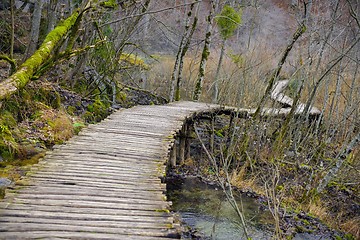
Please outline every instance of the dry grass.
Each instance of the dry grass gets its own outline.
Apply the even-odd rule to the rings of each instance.
[[[328,209],[320,203],[317,201],[312,201],[306,205],[303,206],[303,209],[307,212],[308,212],[313,215],[317,217],[323,221],[328,223],[331,218],[328,213]]]
[[[41,130],[47,140],[55,144],[60,144],[72,137],[74,134],[74,129],[73,124],[69,116],[64,111],[60,110],[45,110],[47,111],[42,111],[42,115],[41,116],[37,121],[41,121],[44,125],[43,129]]]
[[[253,191],[258,194],[263,195],[265,195],[265,191],[263,187],[261,187],[258,183],[258,177],[256,176],[250,177],[252,178],[245,179],[243,175],[234,171],[231,175],[231,177],[230,181],[231,185],[236,187],[245,191]]]
[[[340,224],[341,229],[352,234],[355,238],[356,239],[360,239],[360,217],[356,217],[358,218],[350,219],[348,220],[343,223]]]

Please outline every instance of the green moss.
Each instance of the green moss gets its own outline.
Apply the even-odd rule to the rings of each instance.
[[[73,125],[74,131],[76,135],[81,131],[81,129],[85,127],[85,125],[83,123],[79,122],[75,122]]]
[[[11,112],[9,111],[5,111],[1,112],[0,122],[5,125],[6,125],[11,128],[15,128],[17,126],[17,122],[14,118]]]
[[[127,94],[126,93],[122,91],[118,91],[116,95],[116,101],[120,103],[124,103],[125,102],[127,98]]]
[[[66,109],[67,113],[73,116],[74,114],[75,116],[76,108],[77,107],[72,106],[68,106]]]
[[[40,159],[44,158],[46,154],[44,153],[46,152],[41,152],[37,154],[28,159],[22,160],[17,163],[17,165],[22,166],[24,166],[36,164],[38,163]]]
[[[110,106],[110,104],[105,102],[107,100],[103,101],[99,99],[101,98],[97,98],[93,104],[88,105],[88,110],[84,115],[85,120],[89,123],[98,122],[102,120],[107,117],[109,113],[108,109]]]
[[[0,187],[0,199],[3,199],[5,196],[5,188],[4,187]]]
[[[355,240],[355,237],[351,234],[345,234],[345,236],[344,236],[346,240]]]
[[[169,213],[171,212],[167,209],[157,209],[154,211],[158,212],[163,213]]]
[[[300,220],[305,224],[303,225],[310,225],[310,222],[305,219]]]
[[[299,233],[306,233],[307,231],[305,228],[299,225],[295,225],[297,226],[294,228],[296,228],[296,232]]]
[[[121,62],[125,62],[132,66],[136,66],[146,70],[149,70],[150,68],[151,67],[147,64],[145,62],[142,58],[134,54],[128,53],[121,53],[120,58],[119,56],[119,61]]]
[[[34,100],[36,100],[45,104],[52,107],[52,108],[56,109],[60,108],[61,104],[61,99],[60,94],[56,91],[49,89],[44,88],[40,88],[34,95]]]
[[[277,185],[276,188],[277,191],[281,191],[284,190],[284,186],[282,185]]]
[[[107,0],[109,1],[102,2],[99,4],[103,7],[108,8],[116,8],[117,6],[116,0]]]
[[[1,157],[5,159],[12,159],[18,150],[18,145],[14,138],[13,133],[12,135],[11,129],[13,129],[17,127],[17,123],[10,112],[6,111],[1,112],[0,123],[0,151]]]
[[[215,135],[221,138],[225,137],[224,136],[224,134],[223,129],[219,129],[221,130],[216,130],[214,131]]]

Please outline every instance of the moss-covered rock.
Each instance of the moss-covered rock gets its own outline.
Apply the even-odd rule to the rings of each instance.
[[[89,123],[99,122],[100,121],[107,117],[110,113],[109,109],[110,105],[108,102],[103,101],[99,98],[97,98],[93,104],[88,105],[88,110],[84,115],[85,121]]]
[[[61,99],[60,94],[56,91],[52,89],[41,87],[36,93],[35,91],[34,99],[43,103],[47,105],[52,107],[52,108],[56,109],[60,108],[61,104]]]

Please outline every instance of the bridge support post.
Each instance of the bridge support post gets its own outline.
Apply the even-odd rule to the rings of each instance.
[[[211,127],[210,131],[209,142],[209,149],[212,154],[214,153],[214,145],[215,135],[214,137],[215,131],[215,125],[216,115],[212,115],[214,116],[211,116],[210,123],[210,127]]]
[[[190,122],[185,124],[187,125],[185,135],[186,135],[185,142],[185,160],[190,158],[191,156],[190,151],[191,139],[191,135],[193,126],[194,125]]]
[[[170,165],[171,167],[175,167],[176,165],[176,157],[177,153],[176,140],[173,144],[173,146],[170,152]]]
[[[229,144],[230,145],[231,145],[232,137],[235,125],[235,113],[231,113],[230,116],[229,127],[227,133],[227,141]]]
[[[188,127],[186,123],[185,123],[182,128],[181,133],[180,131],[179,148],[179,156],[178,163],[181,165],[183,165],[185,160],[186,140],[187,142],[187,129]]]

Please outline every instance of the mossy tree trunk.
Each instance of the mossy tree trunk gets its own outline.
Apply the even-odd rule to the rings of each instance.
[[[81,17],[80,10],[76,10],[72,15],[62,22],[52,31],[47,35],[44,41],[38,50],[22,64],[14,74],[0,83],[0,101],[10,96],[15,93],[20,89],[24,88],[27,84],[41,67],[52,55],[53,50],[58,46],[67,35],[73,27],[79,17]]]
[[[193,95],[193,100],[197,102],[200,98],[202,91],[203,83],[205,75],[206,67],[208,58],[210,54],[210,47],[212,31],[213,20],[214,18],[214,14],[216,6],[216,0],[211,0],[211,6],[209,14],[207,18],[207,28],[204,46],[203,49],[199,68],[199,72],[198,74],[194,92]]]

